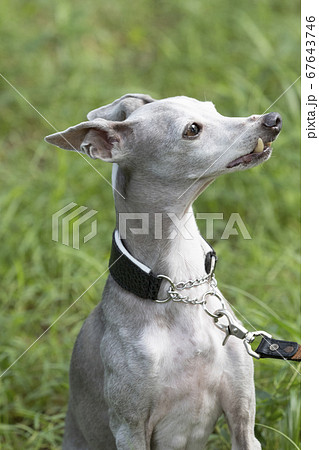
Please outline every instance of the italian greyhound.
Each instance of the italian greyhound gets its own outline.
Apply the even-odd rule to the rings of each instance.
[[[204,259],[212,249],[200,235],[192,210],[192,204],[202,191],[220,175],[254,167],[270,158],[272,151],[271,144],[280,132],[282,124],[280,115],[276,113],[239,118],[226,117],[218,113],[213,104],[182,96],[157,100],[143,94],[127,94],[109,105],[90,111],[87,121],[46,137],[46,141],[64,149],[77,151],[96,159],[113,163],[113,180],[117,233],[115,237],[117,251],[110,266],[111,274],[108,278],[101,301],[84,323],[75,343],[70,367],[70,394],[63,445],[63,450],[114,450],[198,450],[204,448],[218,418],[224,413],[229,426],[233,450],[254,450],[262,448],[254,435],[255,397],[252,360],[240,340],[231,337],[223,347],[224,333],[201,306],[200,299],[205,298],[205,308],[210,311],[220,310],[222,295],[216,286],[214,293],[207,292],[208,278],[204,269]],[[129,279],[130,272],[123,263],[120,273],[113,277],[111,268],[118,254],[130,258],[148,277],[150,272],[163,281],[153,299],[148,292],[143,296],[129,287],[136,282]],[[142,233],[140,217],[147,212],[148,234]],[[181,223],[187,217],[187,235],[178,231],[177,222]],[[182,302],[176,293],[187,287],[187,300]],[[161,239],[155,226],[161,215]],[[131,218],[124,227],[120,217]],[[233,315],[228,303],[223,306]],[[187,284],[187,280],[202,280]],[[171,296],[167,299],[169,287]]]

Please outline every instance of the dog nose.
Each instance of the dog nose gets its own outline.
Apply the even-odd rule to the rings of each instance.
[[[282,127],[282,119],[279,113],[275,112],[271,112],[273,113],[269,113],[263,116],[263,120],[262,123],[265,127],[269,128],[273,128],[275,131],[279,133]]]

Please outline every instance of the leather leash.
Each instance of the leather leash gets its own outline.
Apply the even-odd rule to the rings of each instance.
[[[265,358],[284,359],[299,362],[301,361],[301,345],[295,342],[291,341],[287,341],[270,338],[265,338],[263,337],[256,351],[260,356],[260,358]]]

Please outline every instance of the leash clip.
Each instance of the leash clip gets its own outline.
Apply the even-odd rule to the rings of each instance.
[[[225,309],[220,309],[214,312],[214,320],[217,327],[223,331],[226,335],[223,341],[222,345],[226,344],[228,339],[231,335],[243,340],[244,345],[246,350],[249,355],[255,357],[256,359],[260,359],[260,355],[254,351],[252,349],[250,344],[254,341],[257,336],[262,336],[270,339],[272,336],[268,333],[262,330],[250,332],[243,325],[237,321],[231,313]],[[228,325],[218,323],[218,319],[224,316],[228,319]]]
[[[270,339],[272,338],[272,335],[262,330],[258,330],[260,331],[248,332],[243,341],[247,352],[249,355],[255,357],[256,359],[260,359],[260,354],[256,352],[252,349],[250,344],[254,341],[257,336],[261,336]]]
[[[230,335],[232,335],[240,339],[244,339],[247,335],[248,331],[243,325],[236,321],[230,312],[225,309],[219,309],[214,312],[215,317],[214,318],[215,323],[217,327],[223,331],[226,335],[223,341],[222,345],[225,345]],[[218,323],[218,319],[224,316],[228,319],[228,325]]]

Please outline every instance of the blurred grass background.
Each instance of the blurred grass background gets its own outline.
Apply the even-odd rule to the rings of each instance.
[[[278,338],[300,340],[300,290],[299,286],[300,240],[300,85],[298,81],[282,96],[281,95],[299,76],[300,5],[298,1],[252,0],[233,1],[197,0],[153,0],[80,2],[73,0],[2,0],[0,45],[1,74],[47,119],[48,123],[1,77],[0,82],[1,181],[3,186],[0,193],[1,219],[0,363],[2,373],[92,284],[106,268],[114,223],[112,191],[103,179],[77,154],[54,149],[43,142],[43,136],[85,120],[88,111],[128,92],[148,93],[156,98],[183,95],[214,101],[219,112],[231,116],[245,116],[262,113],[275,101],[270,111],[279,111],[285,124],[270,161],[255,169],[222,177],[203,194],[195,205],[195,212],[223,212],[225,221],[215,221],[214,245],[220,258],[217,273],[220,287],[236,308],[256,329],[265,329]],[[101,298],[105,275],[0,379],[0,449],[60,449],[68,394],[68,366],[74,341],[83,321]],[[273,360],[254,362],[257,399],[256,434],[264,449],[277,450],[300,448],[300,384],[299,365]],[[76,250],[51,240],[51,215],[72,201],[98,211],[98,236]],[[253,239],[245,241],[240,234],[221,241],[223,230],[232,212],[240,214]],[[231,448],[226,422],[221,418],[206,448],[222,450]],[[90,160],[94,167],[110,180],[111,167],[104,163]],[[204,233],[204,220],[198,223]]]

